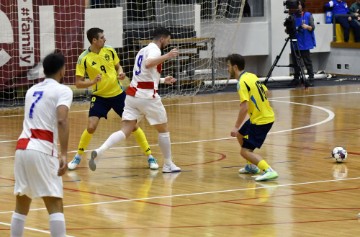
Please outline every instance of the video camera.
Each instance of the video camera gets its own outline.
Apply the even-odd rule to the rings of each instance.
[[[300,0],[287,0],[283,2],[283,6],[285,7],[284,13],[286,13],[293,14],[298,12],[298,8],[300,3]]]
[[[288,13],[290,15],[284,20],[285,31],[290,37],[291,38],[295,38],[296,36],[297,29],[296,28],[295,20],[295,16],[293,16],[299,12],[299,8],[300,0],[287,0],[283,2],[283,4],[285,8],[284,13]]]

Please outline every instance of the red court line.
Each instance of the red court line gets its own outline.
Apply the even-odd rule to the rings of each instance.
[[[140,227],[130,227],[108,228],[95,227],[83,228],[73,228],[67,227],[68,232],[69,231],[74,231],[97,230],[134,230],[138,229],[139,230],[162,229],[177,229],[200,228],[205,228],[238,227],[261,226],[283,225],[287,225],[300,224],[322,223],[331,222],[355,221],[356,221],[357,223],[358,219],[359,218],[346,218],[342,219],[334,219],[316,220],[285,222],[274,222],[260,223],[228,224],[210,225],[212,224],[206,225],[195,225],[173,226],[162,226]]]

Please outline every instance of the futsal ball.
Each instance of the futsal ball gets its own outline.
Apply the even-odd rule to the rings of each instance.
[[[332,151],[332,156],[335,160],[336,162],[340,163],[346,160],[347,158],[347,151],[342,147],[335,147]]]

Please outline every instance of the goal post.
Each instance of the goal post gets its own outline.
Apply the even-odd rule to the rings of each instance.
[[[2,28],[2,33],[0,37],[0,106],[7,106],[22,105],[26,89],[43,78],[42,66],[41,61],[49,52],[60,51],[65,55],[67,72],[64,83],[73,88],[76,96],[86,96],[91,93],[91,89],[75,90],[75,69],[77,58],[89,45],[85,36],[87,28],[96,27],[103,28],[108,44],[116,49],[126,74],[131,80],[135,54],[151,40],[153,30],[158,26],[164,26],[172,32],[172,43],[163,53],[174,47],[179,47],[180,56],[164,63],[162,77],[172,75],[179,81],[173,86],[161,86],[160,92],[163,96],[186,95],[193,95],[199,92],[217,89],[225,86],[213,82],[219,78],[224,79],[227,75],[222,61],[216,57],[216,47],[228,47],[215,39],[212,23],[217,22],[236,24],[241,18],[245,1],[239,0],[218,1],[214,0],[150,0],[146,1],[122,0],[4,0],[0,1],[0,21]],[[229,38],[236,34],[229,32]]]

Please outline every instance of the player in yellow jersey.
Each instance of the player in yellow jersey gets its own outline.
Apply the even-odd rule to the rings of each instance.
[[[237,137],[238,141],[242,148],[240,153],[248,162],[245,167],[240,169],[239,172],[243,174],[257,174],[263,171],[263,174],[256,177],[255,181],[263,181],[278,178],[278,173],[270,167],[270,165],[259,155],[253,152],[256,148],[260,148],[262,145],[275,120],[274,112],[267,98],[267,88],[258,80],[257,76],[244,70],[245,66],[245,61],[244,57],[238,54],[231,54],[226,58],[229,75],[230,74],[231,78],[237,78],[239,81],[237,85],[237,90],[240,97],[240,108],[235,125],[231,132],[231,136]],[[241,126],[245,119],[247,114],[251,117]]]
[[[87,37],[90,42],[91,46],[80,55],[76,67],[76,88],[85,88],[92,87],[93,91],[90,107],[87,127],[82,134],[78,147],[78,150],[72,161],[68,163],[69,170],[74,170],[81,161],[81,157],[86,149],[98,125],[100,118],[107,118],[108,113],[112,108],[121,118],[123,112],[125,99],[126,95],[123,91],[119,80],[125,79],[125,75],[120,65],[120,61],[116,52],[113,48],[104,45],[106,40],[102,29],[96,28],[92,28],[87,31]],[[158,169],[158,165],[156,160],[151,154],[151,150],[144,133],[140,127],[136,126],[133,133],[137,142],[141,148],[148,157],[148,161],[150,169]],[[86,74],[90,80],[85,80]]]

